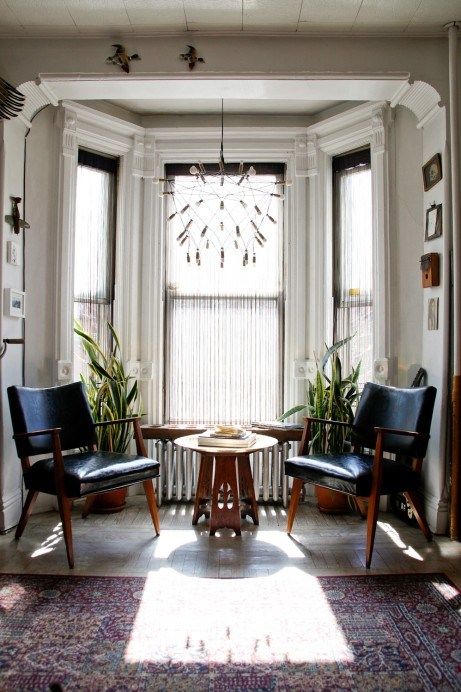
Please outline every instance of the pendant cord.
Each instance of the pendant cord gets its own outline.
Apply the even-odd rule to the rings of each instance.
[[[221,99],[221,140],[220,157],[220,161],[224,167],[224,163],[223,142],[223,99]]]

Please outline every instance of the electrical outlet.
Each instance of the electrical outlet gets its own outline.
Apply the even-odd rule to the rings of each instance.
[[[7,263],[12,264],[10,265],[20,266],[21,264],[20,248],[19,244],[13,241],[7,241]]]
[[[315,377],[316,373],[316,362],[313,360],[309,360],[296,360],[294,364],[294,375],[295,379],[305,379],[313,381]]]

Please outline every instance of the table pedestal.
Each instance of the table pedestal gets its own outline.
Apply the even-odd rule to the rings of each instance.
[[[192,524],[196,525],[200,516],[210,517],[210,535],[214,535],[219,528],[229,528],[234,530],[237,535],[241,535],[241,519],[248,515],[252,518],[255,525],[259,524],[257,507],[248,453],[232,453],[216,456],[202,452]]]

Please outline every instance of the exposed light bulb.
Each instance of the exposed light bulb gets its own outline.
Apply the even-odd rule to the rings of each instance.
[[[193,175],[199,175],[199,170],[196,165],[192,165],[189,170],[190,174]]]
[[[253,176],[256,175],[256,171],[254,167],[253,166],[249,166],[251,167],[248,170],[248,174],[249,176]]]

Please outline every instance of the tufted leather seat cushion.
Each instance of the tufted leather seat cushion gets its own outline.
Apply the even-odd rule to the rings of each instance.
[[[348,453],[335,455],[327,454],[320,454],[292,457],[285,462],[285,474],[290,476],[331,489],[362,497],[369,497],[371,490],[371,476],[373,461],[373,455]],[[382,462],[382,481],[380,494],[384,495],[407,490],[415,490],[419,487],[420,476],[409,467],[404,464],[384,458]]]
[[[70,454],[63,457],[65,469],[65,483],[67,496],[74,498],[126,486],[158,476],[160,466],[159,462],[142,456],[99,451],[94,452]],[[24,474],[25,488],[51,494],[56,494],[53,459],[42,459],[33,464]]]

